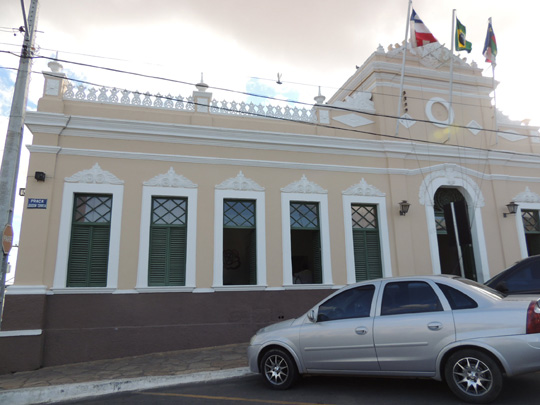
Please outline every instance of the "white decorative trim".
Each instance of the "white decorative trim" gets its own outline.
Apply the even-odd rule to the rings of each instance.
[[[117,288],[118,280],[118,270],[120,247],[121,224],[123,201],[123,194],[124,188],[122,184],[91,184],[83,182],[70,183],[66,182],[64,186],[61,209],[58,241],[53,290],[55,294],[63,290],[67,290],[71,293],[75,292],[84,293],[85,288],[66,287],[67,277],[67,269],[68,265],[74,198],[74,193],[101,194],[112,194],[112,206],[110,231],[107,285],[105,289],[97,287],[87,289],[92,293],[110,292]]]
[[[267,286],[266,247],[265,196],[264,191],[258,190],[228,189],[216,189],[214,199],[214,242],[213,289],[223,288],[230,288],[223,285],[223,205],[225,199],[236,199],[255,200],[256,242],[257,278],[257,284],[244,287],[250,289],[257,289],[257,286]],[[262,188],[256,183],[252,181],[247,183],[252,187],[256,186]],[[223,182],[229,184],[235,184],[230,180],[236,180],[238,177]],[[230,287],[239,288],[244,288],[237,285]],[[243,186],[242,181],[238,185]],[[242,174],[241,179],[245,179]]]
[[[435,171],[425,177],[420,187],[419,194],[419,203],[425,206],[425,210],[433,274],[441,274],[438,242],[434,210],[434,196],[439,187],[446,186],[451,186],[459,189],[465,198],[469,209],[469,217],[472,221],[471,226],[471,233],[473,241],[473,249],[478,278],[479,282],[485,282],[490,278],[489,267],[485,239],[481,208],[485,205],[483,194],[478,186],[459,166],[452,164],[444,164],[443,170]]]
[[[322,285],[328,286],[333,284],[332,275],[329,219],[328,206],[328,197],[327,192],[314,183],[312,184],[322,191],[318,193],[311,192],[306,194],[304,187],[300,187],[300,192],[295,193],[289,191],[285,191],[289,186],[282,190],[281,198],[282,220],[282,243],[283,265],[283,286],[286,288],[300,289],[313,288],[322,288],[320,287],[314,287],[310,284],[295,285],[293,282],[292,265],[291,233],[290,214],[290,205],[291,201],[315,202],[319,204],[319,224],[321,243]]]
[[[66,183],[75,183],[98,184],[110,184],[117,185],[124,184],[124,181],[119,179],[114,175],[107,171],[102,170],[97,162],[91,169],[81,171],[71,176],[64,179]]]
[[[483,129],[475,120],[471,120],[467,125],[467,129],[474,135],[476,135]]]
[[[413,118],[407,113],[404,113],[399,120],[399,123],[405,127],[408,128],[412,127],[417,121],[411,119]]]
[[[294,193],[315,194],[326,194],[329,192],[323,189],[322,187],[315,183],[307,180],[306,176],[303,174],[301,180],[291,183],[285,187],[280,189],[284,193]]]
[[[384,194],[380,195],[346,195],[343,192],[343,208],[345,236],[346,258],[347,284],[356,283],[353,235],[353,230],[351,208],[351,204],[371,204],[377,206],[377,215],[381,253],[382,271],[383,277],[392,277],[392,271],[390,247],[386,200]]]
[[[372,124],[374,121],[368,119],[357,114],[345,114],[347,115],[336,116],[338,117],[333,117],[333,119],[351,127],[357,127]]]
[[[426,175],[420,187],[419,194],[419,201],[421,205],[426,205],[433,206],[434,204],[433,198],[438,187],[445,185],[457,187],[462,187],[470,191],[471,195],[471,200],[467,201],[470,206],[475,207],[482,207],[486,204],[481,190],[478,186],[460,166],[452,164],[443,164],[441,170],[434,171]]]
[[[381,192],[379,189],[374,186],[370,185],[366,182],[363,177],[359,183],[350,187],[342,192],[343,196],[344,195],[367,196],[384,197],[385,193]]]
[[[6,288],[6,295],[47,295],[47,286],[43,285],[7,285]]]
[[[507,130],[504,132],[497,132],[497,136],[501,137],[509,141],[514,142],[520,141],[529,138],[525,135],[520,134],[516,131],[511,130]]]
[[[371,113],[375,113],[376,112],[374,104],[372,100],[372,94],[369,92],[358,91],[353,94],[349,96],[346,96],[344,101],[335,101],[333,104],[334,106],[348,109]]]
[[[164,187],[187,188],[198,188],[197,184],[193,183],[193,182],[182,175],[176,174],[172,166],[166,174],[160,174],[147,181],[143,183],[144,186],[155,187]]]
[[[517,203],[521,202],[532,203],[540,203],[540,195],[531,191],[528,186],[524,191],[515,196],[512,200],[513,201]]]
[[[173,180],[181,178],[188,181],[181,181],[189,186],[185,188],[178,186],[173,187],[169,186],[163,186],[159,187],[155,186],[144,185],[142,193],[141,220],[140,225],[137,280],[136,289],[141,292],[150,292],[160,287],[148,287],[148,270],[149,256],[152,201],[152,196],[181,197],[187,198],[187,230],[186,251],[185,286],[180,286],[162,287],[163,291],[185,291],[195,288],[196,278],[196,252],[197,230],[197,201],[198,191],[196,187],[192,187],[193,183],[182,176],[175,175]]]
[[[53,295],[59,295],[82,294],[112,294],[117,291],[115,288],[103,287],[57,287],[59,288],[53,287],[51,290]],[[55,278],[56,280],[56,273]]]
[[[23,336],[38,336],[42,335],[43,331],[42,329],[30,329],[28,330],[18,330],[4,331],[0,331],[0,338],[16,337]]]
[[[522,211],[525,210],[535,210],[540,211],[540,201],[520,201],[518,205],[516,214],[513,216],[515,225],[517,232],[519,246],[521,258],[525,258],[529,256],[526,237],[524,225],[523,226]],[[538,195],[535,193],[527,194],[528,186],[524,193],[517,194],[519,195],[524,194],[524,198],[532,197],[534,200]],[[514,201],[518,202],[514,198],[513,202]],[[536,197],[531,195],[534,194]]]
[[[454,122],[454,111],[452,106],[447,101],[442,98],[438,97],[432,97],[428,102],[425,109],[426,115],[433,125],[444,128],[450,125]],[[433,115],[432,110],[433,106],[438,103],[447,109],[448,118],[443,121],[439,120]]]
[[[251,179],[245,177],[241,170],[235,178],[230,178],[219,184],[215,186],[216,189],[223,190],[249,191],[264,191],[265,189],[257,183]]]
[[[136,287],[136,293],[185,293],[190,293],[194,291],[195,287],[170,286],[169,286],[162,287]]]

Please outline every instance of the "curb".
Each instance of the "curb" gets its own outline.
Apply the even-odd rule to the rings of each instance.
[[[0,391],[0,403],[15,405],[24,405],[50,403],[102,396],[117,393],[144,390],[184,384],[211,381],[216,381],[224,379],[246,376],[252,374],[248,367],[232,369],[171,376],[160,376],[144,377],[126,380],[122,379],[93,382],[79,383],[35,388]]]

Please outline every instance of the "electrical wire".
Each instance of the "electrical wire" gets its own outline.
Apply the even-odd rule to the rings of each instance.
[[[126,71],[118,69],[94,65],[49,57],[39,56],[34,56],[33,59],[43,59],[94,68],[102,70],[125,74],[152,79],[193,86],[195,83],[139,73]],[[280,117],[270,117],[263,114],[253,113],[246,113],[249,115],[303,123],[313,125],[318,125],[326,128],[383,137],[392,139],[409,140],[408,138],[356,129],[348,129],[322,124],[316,124],[307,122],[291,120]],[[211,86],[214,89],[254,97],[312,107],[314,105],[298,101],[282,99],[274,97],[260,95],[253,93]],[[361,114],[384,118],[407,120],[418,122],[434,124],[429,120],[401,118],[390,115],[365,112]],[[355,110],[343,107],[324,105],[327,109],[349,112],[359,112]],[[490,150],[494,152],[524,156],[538,156],[535,154],[529,154],[510,151]],[[73,78],[66,78],[77,82],[111,89],[111,87]],[[149,95],[167,100],[180,101],[180,99],[168,96],[156,95],[148,93]],[[487,132],[504,133],[515,136],[515,133],[488,129],[481,129]],[[437,145],[441,145],[441,143],[419,139],[415,142]],[[481,151],[491,151],[487,149],[469,146],[463,146],[462,148]],[[451,125],[455,128],[472,129],[478,129],[460,125]],[[6,53],[18,56],[12,52],[0,50],[0,53]],[[519,135],[526,137],[533,137],[532,135]],[[133,93],[141,93],[136,91],[130,91]]]

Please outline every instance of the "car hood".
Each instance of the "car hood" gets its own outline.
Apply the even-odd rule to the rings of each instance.
[[[268,332],[286,328],[292,325],[293,323],[296,319],[293,318],[288,320],[282,321],[265,327],[259,330],[259,333]]]

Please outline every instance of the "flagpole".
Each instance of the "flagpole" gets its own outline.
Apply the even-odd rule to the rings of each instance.
[[[493,95],[494,103],[494,113],[495,127],[496,133],[495,131],[496,137],[496,143],[498,146],[498,130],[499,130],[498,126],[497,111],[496,96],[495,75],[495,65],[497,65],[493,62],[491,62],[492,68],[492,85],[493,91],[494,97]],[[488,21],[489,21],[489,26],[492,26],[492,17],[490,17]]]
[[[453,9],[452,16],[452,27],[451,40],[450,69],[450,75],[449,98],[449,105],[448,114],[451,115],[453,96],[453,77],[454,57],[454,53],[455,31],[456,9]],[[444,143],[448,142],[450,140],[450,136],[451,132],[449,130],[447,139]]]
[[[407,41],[409,29],[410,19],[412,0],[409,0],[407,15],[406,21],[406,25],[403,56],[402,62],[400,83],[400,87],[398,99],[398,109],[397,113],[396,130],[395,135],[397,138],[399,131],[399,126],[401,115],[402,97],[403,93],[404,81],[404,72],[406,60],[406,56],[408,41]]]

